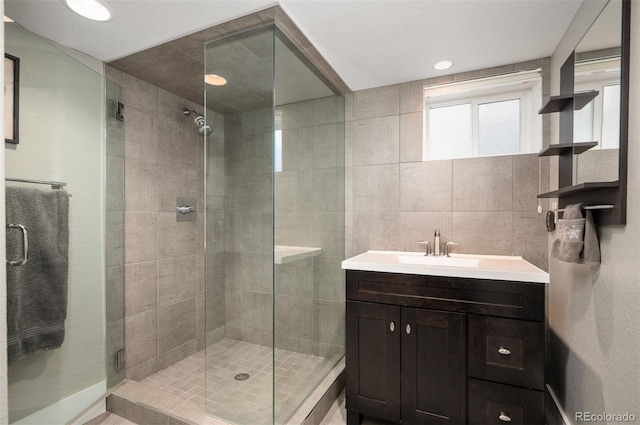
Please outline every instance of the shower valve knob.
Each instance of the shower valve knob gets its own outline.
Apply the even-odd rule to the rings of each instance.
[[[186,214],[194,212],[194,211],[193,207],[186,205],[182,205],[177,207],[176,206],[177,211],[182,214]]]

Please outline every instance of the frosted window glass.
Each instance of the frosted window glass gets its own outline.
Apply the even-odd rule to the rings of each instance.
[[[282,160],[283,162],[282,147],[282,130],[275,130],[274,164],[275,172],[281,172],[283,167]]]
[[[462,104],[460,105],[432,108],[429,111],[429,122],[430,160],[471,157],[472,153],[471,130],[471,104]]]
[[[619,148],[619,143],[620,135],[619,131],[620,127],[620,85],[604,86],[603,103],[602,132],[602,138],[601,147],[605,149]]]
[[[479,119],[478,156],[518,154],[520,150],[520,99],[480,104],[478,108]]]
[[[594,102],[591,102],[580,110],[574,110],[574,142],[578,143],[581,142],[587,142],[594,141],[593,129],[594,123]]]

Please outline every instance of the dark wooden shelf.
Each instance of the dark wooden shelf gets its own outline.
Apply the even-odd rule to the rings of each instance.
[[[551,96],[545,105],[539,110],[539,114],[545,114],[558,112],[562,111],[573,99],[574,105],[574,110],[580,110],[595,98],[600,93],[596,89],[591,91],[577,92],[578,93],[555,96]]]
[[[570,152],[574,154],[580,154],[598,145],[598,142],[592,141],[594,142],[567,143],[557,144],[551,145],[545,149],[541,151],[538,155],[539,157],[548,156],[553,156],[565,154]]]
[[[604,189],[617,188],[621,185],[619,181],[614,181],[612,182],[587,182],[575,185],[564,187],[554,191],[543,193],[538,195],[537,198],[561,198],[573,196],[579,194]]]

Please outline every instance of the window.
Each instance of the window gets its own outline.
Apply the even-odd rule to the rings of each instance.
[[[577,91],[597,90],[600,94],[582,109],[574,112],[574,142],[582,142],[597,141],[599,149],[614,149],[619,147],[620,133],[620,58],[576,63],[575,72],[575,85]]]
[[[537,113],[541,102],[541,78],[539,70],[522,72],[500,76],[443,85],[424,87],[424,131],[423,160],[433,160],[517,154],[538,152],[541,147],[541,120]]]

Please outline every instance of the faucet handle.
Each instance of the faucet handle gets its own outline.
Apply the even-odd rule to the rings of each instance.
[[[440,233],[439,229],[436,229],[434,233],[434,237],[440,237]]]
[[[425,256],[432,256],[431,245],[430,241],[427,241],[426,244],[426,251]]]
[[[449,245],[459,245],[459,243],[451,241],[450,242],[446,242],[444,245],[444,254],[442,254],[446,257],[450,257],[449,250]]]

